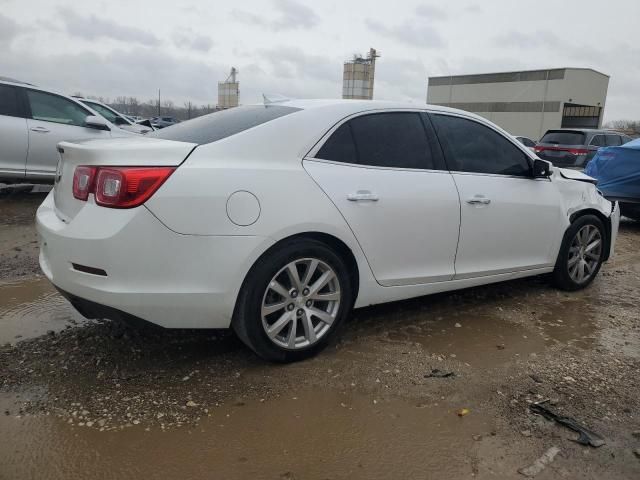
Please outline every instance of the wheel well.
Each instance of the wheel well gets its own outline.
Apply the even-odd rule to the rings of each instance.
[[[305,232],[281,239],[260,255],[246,274],[236,300],[233,317],[235,319],[239,301],[247,280],[249,278],[254,267],[259,261],[283,244],[296,239],[312,239],[323,243],[334,250],[344,261],[350,274],[350,278],[353,291],[354,304],[359,292],[359,270],[357,262],[351,250],[343,241],[332,235],[319,232]]]
[[[610,251],[611,233],[611,219],[603,214],[599,211],[595,209],[585,209],[573,213],[570,217],[570,222],[572,223],[579,218],[588,215],[594,215],[602,221],[605,228],[604,237],[605,235],[605,246],[605,254],[603,260],[604,261],[608,260]]]

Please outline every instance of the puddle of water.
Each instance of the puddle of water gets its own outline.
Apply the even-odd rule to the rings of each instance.
[[[43,277],[16,282],[0,284],[0,344],[10,343],[14,344],[21,340],[46,334],[48,330],[59,331],[69,325],[85,321],[62,296],[61,297],[47,279]]]
[[[594,321],[596,305],[591,302],[588,293],[572,294],[571,299],[567,299],[550,307],[548,311],[539,316],[536,326],[542,333],[546,339],[586,349],[594,346],[599,334]]]
[[[526,358],[529,354],[541,351],[545,348],[546,342],[541,336],[523,327],[508,321],[495,314],[478,312],[474,314],[460,315],[454,318],[442,318],[416,325],[408,325],[388,332],[388,338],[392,340],[419,342],[427,351],[448,357],[454,354],[456,359],[481,368],[489,368],[509,362],[516,358]]]
[[[325,390],[300,392],[286,397],[249,401],[241,406],[225,406],[217,408],[196,427],[188,427],[164,432],[157,429],[148,431],[136,426],[113,432],[102,432],[84,427],[73,427],[56,418],[43,416],[17,418],[0,415],[0,464],[6,477],[18,480],[25,478],[75,479],[100,478],[208,479],[285,478],[461,478],[472,473],[473,435],[485,435],[493,429],[492,421],[476,410],[461,419],[455,415],[453,406],[420,408],[400,400],[377,401],[364,395]],[[5,396],[0,402],[3,411],[11,400]]]
[[[354,334],[373,333],[378,341],[397,343],[418,343],[428,352],[456,358],[473,366],[488,368],[499,366],[519,358],[524,359],[532,354],[541,352],[550,345],[559,343],[585,348],[592,348],[600,336],[594,320],[596,306],[588,294],[575,294],[568,299],[557,294],[535,293],[525,293],[520,297],[505,299],[474,298],[469,292],[465,292],[463,301],[457,302],[446,297],[398,303],[367,309],[358,314]],[[370,348],[366,345],[361,346],[365,349]]]

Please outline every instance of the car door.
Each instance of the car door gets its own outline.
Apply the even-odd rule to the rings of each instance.
[[[456,279],[469,278],[552,266],[555,262],[555,253],[563,234],[563,220],[560,195],[550,179],[534,179],[531,174],[531,161],[517,143],[488,125],[467,117],[438,113],[433,113],[431,117],[444,150],[447,163],[460,195],[461,213],[460,237],[455,263]]]
[[[385,111],[355,116],[334,127],[304,161],[304,167],[337,207],[349,225],[362,248],[377,281],[384,286],[416,284],[451,280],[454,274],[454,262],[459,231],[460,211],[458,195],[451,175],[446,170],[432,127],[424,122],[423,114],[416,111]]]
[[[60,141],[73,141],[94,138],[110,138],[110,132],[84,126],[86,117],[94,114],[78,104],[62,96],[38,90],[26,89],[26,96],[31,116],[27,120],[29,140],[29,147],[26,164],[26,173],[28,178],[53,178],[57,167],[58,157],[56,146]]]
[[[11,85],[0,84],[0,174],[3,178],[20,179],[24,177],[28,146],[27,121],[25,117],[24,110],[19,88]]]

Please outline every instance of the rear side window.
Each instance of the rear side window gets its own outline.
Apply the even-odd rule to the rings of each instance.
[[[17,88],[7,85],[0,84],[0,115],[23,117],[21,106],[20,107],[19,94]]]
[[[472,120],[446,115],[433,115],[433,119],[439,138],[443,141],[449,168],[453,171],[506,175],[529,176],[530,172],[530,167],[527,157],[522,151],[501,135],[488,127]]]
[[[420,114],[416,112],[391,112],[363,115],[350,120],[337,129],[325,143],[316,155],[317,158],[347,163],[357,163],[363,165],[383,167],[421,169],[435,169],[433,158],[424,125]]]
[[[609,146],[618,146],[622,144],[620,135],[606,135],[606,145]]]
[[[575,131],[550,130],[541,138],[540,143],[554,144],[565,145],[583,145],[585,141],[585,135],[583,132]]]
[[[603,135],[595,135],[592,139],[589,145],[601,147],[606,145],[605,140]]]
[[[38,120],[77,126],[84,126],[86,117],[91,114],[75,103],[61,96],[33,90],[27,90],[27,95],[31,111],[31,115],[34,120]]]
[[[358,158],[354,140],[353,139],[350,122],[346,122],[337,129],[323,145],[316,155],[317,158],[344,163],[358,163]]]
[[[157,131],[147,134],[147,136],[171,140],[200,144],[208,144],[231,136],[286,115],[299,111],[298,108],[276,105],[252,105],[232,108],[181,122]]]

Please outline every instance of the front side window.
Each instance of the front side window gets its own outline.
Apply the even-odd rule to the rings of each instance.
[[[531,170],[527,156],[511,142],[492,129],[475,121],[447,115],[436,114],[432,117],[439,137],[444,144],[449,169],[453,171],[520,176],[529,176]]]
[[[34,120],[38,120],[78,126],[84,126],[86,117],[91,114],[75,103],[60,96],[38,91],[31,90],[27,90],[27,95],[31,111],[31,116]]]
[[[22,110],[20,107],[20,103],[17,88],[7,85],[0,84],[0,115],[22,117]]]
[[[434,169],[434,163],[425,128],[419,113],[415,112],[390,112],[363,115],[347,121],[336,130],[317,153],[316,158],[348,163],[355,163],[363,165],[383,167],[419,169]]]

